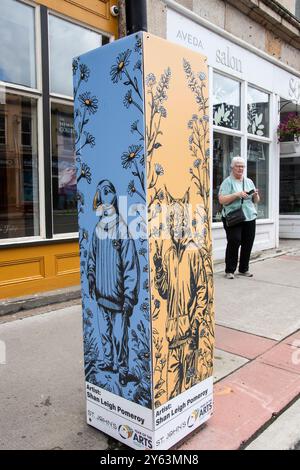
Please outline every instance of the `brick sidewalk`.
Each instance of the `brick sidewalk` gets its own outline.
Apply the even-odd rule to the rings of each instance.
[[[179,447],[183,450],[234,449],[243,448],[266,428],[287,408],[300,398],[300,317],[299,313],[300,295],[300,252],[295,249],[292,253],[250,265],[255,278],[245,279],[225,280],[221,274],[215,275],[216,295],[216,344],[215,365],[216,371],[214,416],[204,427]],[[220,367],[228,374],[220,376]]]
[[[293,364],[292,359],[296,346],[300,349],[300,331],[280,341],[276,341],[222,327],[216,327],[217,346],[218,350],[232,353],[237,356],[247,359],[246,364],[226,377],[215,383],[215,410],[213,418],[200,432],[196,434],[179,448],[183,450],[202,450],[219,449],[232,450],[241,448],[250,438],[275,417],[300,394],[300,362]]]

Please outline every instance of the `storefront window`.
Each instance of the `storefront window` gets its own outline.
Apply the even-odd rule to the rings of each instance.
[[[36,100],[15,94],[6,94],[0,103],[0,183],[0,239],[35,236],[39,234],[39,209],[38,176],[37,133],[37,105]]]
[[[0,42],[1,46],[0,63],[0,80],[11,83],[27,86],[32,88],[36,87],[35,50],[35,36],[34,19],[35,13],[34,8],[15,0],[1,0],[0,29]]]
[[[77,218],[76,175],[74,149],[73,111],[73,81],[72,72],[73,58],[109,42],[110,36],[79,25],[68,19],[63,19],[44,7],[41,11],[41,21],[36,22],[36,13],[35,2],[28,2],[21,0],[0,0],[0,39],[1,43],[0,66],[0,81],[5,83],[0,90],[0,240],[38,236],[47,232],[47,238],[58,234],[78,233]],[[44,105],[42,90],[47,90],[41,61],[37,61],[36,52],[36,38],[41,38],[41,44],[49,44],[49,64],[45,64],[45,70],[49,69],[50,89],[51,129],[45,118],[41,137],[47,142],[51,137],[52,178],[51,182],[40,175],[38,169],[38,110],[49,112]],[[42,177],[41,184],[47,196],[44,202],[46,210],[43,218],[40,222],[39,193],[39,175]],[[38,25],[43,26],[46,15],[48,15],[48,29],[39,30]],[[40,158],[44,158],[47,169],[49,155],[47,150]],[[37,76],[41,76],[42,86],[38,91]],[[31,90],[21,91],[19,85]],[[52,208],[48,197],[51,191]],[[10,93],[6,93],[8,84]],[[83,81],[87,73],[85,69]],[[80,68],[80,64],[75,65]]]
[[[252,87],[248,87],[247,120],[248,118],[248,133],[259,136],[269,137],[269,95],[256,89]]]
[[[53,209],[53,226],[55,234],[73,232],[78,231],[77,220],[76,178],[76,173],[74,151],[73,106],[70,106],[58,103],[52,103],[51,108],[51,124],[52,146],[52,187]]]
[[[247,155],[247,176],[252,179],[255,185],[259,192],[260,198],[260,202],[258,205],[258,218],[263,219],[268,218],[269,214],[269,199],[268,195],[269,191],[269,145],[264,143],[259,142],[252,140],[248,140]]]
[[[281,158],[280,163],[280,215],[300,215],[300,157],[292,157],[290,158]]]
[[[1,114],[0,117],[0,145],[5,145],[6,141],[6,119],[5,115]]]
[[[73,58],[92,49],[99,47],[102,43],[102,35],[83,27],[71,23],[55,16],[51,15],[49,17],[50,56],[50,85],[51,93],[59,94],[69,96],[73,96],[72,69],[72,62]]]
[[[214,125],[236,130],[240,130],[240,83],[217,73],[214,73],[213,88],[213,121]]]
[[[221,221],[221,212],[222,208],[218,201],[218,195],[220,186],[222,182],[230,173],[230,165],[233,157],[241,154],[241,138],[214,132],[213,145],[213,221],[217,222]]]

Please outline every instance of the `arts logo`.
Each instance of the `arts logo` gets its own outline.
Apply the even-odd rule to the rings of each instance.
[[[120,425],[118,431],[120,436],[124,439],[128,439],[132,437],[133,433],[133,429],[131,428],[127,425]]]
[[[124,424],[119,426],[118,431],[120,436],[124,439],[132,439],[133,442],[136,446],[141,448],[152,449],[152,441],[151,437],[144,433],[134,430],[130,427]]]
[[[194,426],[199,416],[199,410],[194,410],[189,417],[187,423],[188,427],[190,428]]]

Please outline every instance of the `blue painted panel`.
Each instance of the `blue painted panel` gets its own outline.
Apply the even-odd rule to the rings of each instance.
[[[78,192],[79,229],[83,310],[84,346],[86,380],[115,394],[150,408],[151,404],[150,319],[149,314],[148,250],[146,234],[144,138],[142,55],[142,35],[132,35],[112,44],[96,49],[73,60],[75,108],[74,112]]]

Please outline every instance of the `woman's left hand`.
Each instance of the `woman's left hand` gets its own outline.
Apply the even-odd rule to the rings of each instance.
[[[260,198],[259,193],[257,188],[253,194],[253,202],[255,203],[259,202]]]

